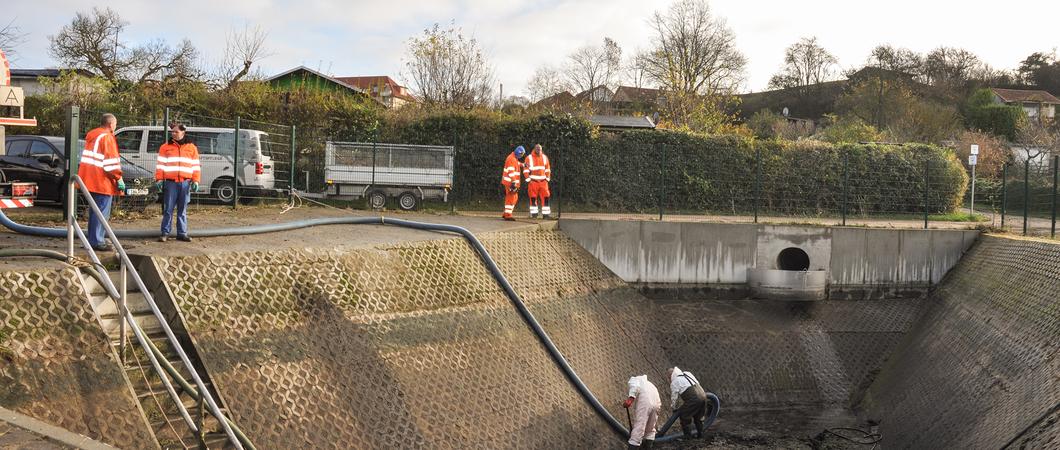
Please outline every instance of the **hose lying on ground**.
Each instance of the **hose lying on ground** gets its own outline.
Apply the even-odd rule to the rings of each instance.
[[[582,398],[613,431],[624,438],[631,433],[615,418],[610,414],[582,381],[526,306],[483,245],[468,229],[453,225],[428,223],[380,217],[344,217],[309,219],[275,224],[250,226],[237,228],[205,229],[188,232],[191,237],[208,237],[258,234],[285,231],[315,226],[352,224],[357,225],[389,225],[427,231],[438,231],[459,234],[471,245],[513,304],[523,320],[529,326],[555,363]],[[24,225],[13,221],[0,210],[0,224],[18,233],[48,237],[67,237],[66,228],[52,228]],[[147,238],[160,236],[160,230],[114,230],[118,238]],[[708,426],[716,416],[721,403],[710,393],[714,406]],[[658,436],[656,442],[664,442],[675,439],[681,435]],[[676,419],[671,417],[670,424]]]

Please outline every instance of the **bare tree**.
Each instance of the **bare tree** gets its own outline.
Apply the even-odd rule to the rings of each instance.
[[[421,36],[411,38],[408,43],[405,65],[412,82],[414,91],[424,104],[430,106],[451,106],[470,107],[488,105],[492,99],[493,71],[489,64],[476,39],[465,37],[459,28],[452,26],[444,30],[437,23],[431,28],[425,29]]]
[[[663,90],[676,94],[711,95],[732,93],[742,83],[747,60],[736,47],[735,35],[723,18],[714,16],[705,0],[677,0],[665,13],[656,12],[648,22],[655,32],[655,47],[644,55],[644,67],[648,74]]]
[[[625,79],[632,87],[639,88],[644,88],[650,86],[651,82],[647,69],[648,65],[646,60],[647,56],[643,52],[639,52],[629,60],[625,68]]]
[[[235,84],[249,75],[253,65],[272,54],[265,46],[268,34],[259,26],[251,27],[247,25],[241,31],[233,30],[228,33],[226,40],[226,46],[221,63],[217,70],[216,78],[219,85],[223,86],[227,90],[232,88]]]
[[[78,12],[70,24],[66,25],[55,35],[48,37],[51,42],[50,54],[68,67],[87,69],[95,72],[112,83],[122,80],[128,80],[140,82],[151,79],[176,78],[190,78],[195,76],[195,63],[198,53],[189,40],[184,40],[175,49],[159,39],[131,49],[119,36],[128,24],[110,7],[102,9],[94,8],[90,13]]]
[[[924,61],[924,75],[927,82],[933,85],[953,87],[962,85],[972,79],[980,77],[991,71],[989,67],[979,59],[977,55],[965,49],[946,47],[938,47],[927,54]]]
[[[171,47],[162,40],[154,40],[133,49],[129,52],[127,67],[129,68],[127,76],[138,83],[150,80],[167,80],[171,79],[184,80],[198,78],[197,68],[195,64],[198,57],[198,51],[188,39],[183,39],[178,47]]]
[[[527,90],[532,101],[536,102],[567,89],[566,83],[564,81],[562,76],[556,68],[551,66],[546,65],[536,68],[534,73],[528,82]]]
[[[15,25],[15,19],[12,20],[0,28],[0,48],[9,58],[17,53],[16,47],[25,42],[26,34],[21,32],[21,29]]]
[[[833,80],[836,74],[835,67],[838,61],[831,53],[817,43],[817,37],[803,37],[797,42],[788,47],[785,52],[784,64],[779,72],[772,77],[769,83],[769,87],[778,89],[800,87],[815,85],[827,81]]]
[[[614,82],[621,69],[621,49],[614,40],[605,37],[601,46],[587,45],[568,55],[568,60],[564,70],[567,83],[575,90],[579,92],[587,91],[600,86],[613,87]]]
[[[123,58],[125,47],[118,39],[118,35],[122,32],[127,24],[115,11],[109,8],[102,9],[94,8],[90,14],[78,12],[72,22],[61,29],[58,34],[49,37],[51,43],[50,54],[63,64],[70,67],[93,70],[109,81],[115,82],[127,68],[128,61]]]
[[[911,50],[904,48],[897,48],[887,44],[883,44],[876,47],[872,50],[866,62],[868,66],[909,74],[915,76],[919,76],[923,73],[924,58],[919,54]]]

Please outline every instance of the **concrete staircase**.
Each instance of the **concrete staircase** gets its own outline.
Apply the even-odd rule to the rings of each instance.
[[[152,366],[146,350],[140,345],[130,327],[125,327],[125,346],[122,346],[121,329],[122,319],[116,302],[106,294],[105,288],[89,275],[82,274],[83,282],[89,296],[91,305],[99,317],[102,326],[121,361],[151,428],[163,449],[232,448],[218,421],[210,413],[205,404],[200,405],[195,397],[182,389],[177,381],[172,381],[173,386],[193,420],[201,424],[206,433],[201,441],[183,419],[175,403]],[[127,306],[137,324],[188,384],[194,386],[193,378],[165,334],[161,324],[151,310],[144,296],[129,276],[128,285]],[[162,310],[184,349],[191,349],[190,339],[182,333],[183,327],[174,326],[179,320],[175,311],[168,311]],[[193,352],[188,354],[207,388],[217,398],[216,393],[205,371]],[[114,270],[107,273],[117,288],[121,290],[120,271]],[[227,415],[227,411],[221,406],[221,411]]]

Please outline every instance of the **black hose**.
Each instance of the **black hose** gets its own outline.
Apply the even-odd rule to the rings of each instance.
[[[105,286],[102,276],[96,268],[91,266],[76,266],[72,264],[70,258],[66,254],[56,251],[44,249],[2,249],[0,252],[0,257],[43,257],[58,260],[71,265],[79,269],[84,271],[94,278],[101,286]]]
[[[613,432],[625,438],[629,436],[629,430],[622,426],[620,422],[609,413],[578,376],[513,288],[483,245],[469,230],[455,225],[424,223],[400,219],[387,219],[383,217],[339,217],[331,218],[310,219],[276,224],[251,226],[239,228],[208,229],[189,232],[189,236],[206,237],[233,235],[246,235],[285,231],[321,225],[366,224],[391,225],[420,230],[448,232],[458,234],[470,243],[513,304],[526,324],[530,327],[553,360],[585,402],[589,404],[600,418],[606,422]],[[0,210],[0,223],[18,233],[49,237],[65,237],[67,232],[65,228],[50,228],[23,225],[13,221]],[[161,232],[154,230],[115,230],[116,237],[140,238],[158,236]],[[678,437],[674,435],[656,439],[663,442]]]

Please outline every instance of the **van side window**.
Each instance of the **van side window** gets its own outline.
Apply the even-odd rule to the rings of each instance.
[[[217,135],[216,146],[216,153],[229,157],[234,157],[233,153],[235,132],[222,132]],[[248,155],[248,151],[250,144],[251,137],[249,133],[241,130],[240,135],[239,147],[241,159],[246,159],[252,155]]]
[[[143,132],[142,130],[128,130],[116,134],[116,138],[120,154],[126,154],[130,153],[135,154],[139,154],[142,140]],[[155,150],[157,152],[157,146]]]
[[[200,155],[207,154],[214,154],[216,151],[216,140],[217,132],[188,131],[186,134],[186,138],[196,145],[197,148]]]
[[[150,130],[148,134],[147,146],[146,153],[158,153],[161,146],[165,141],[167,137],[167,133],[163,130]]]

